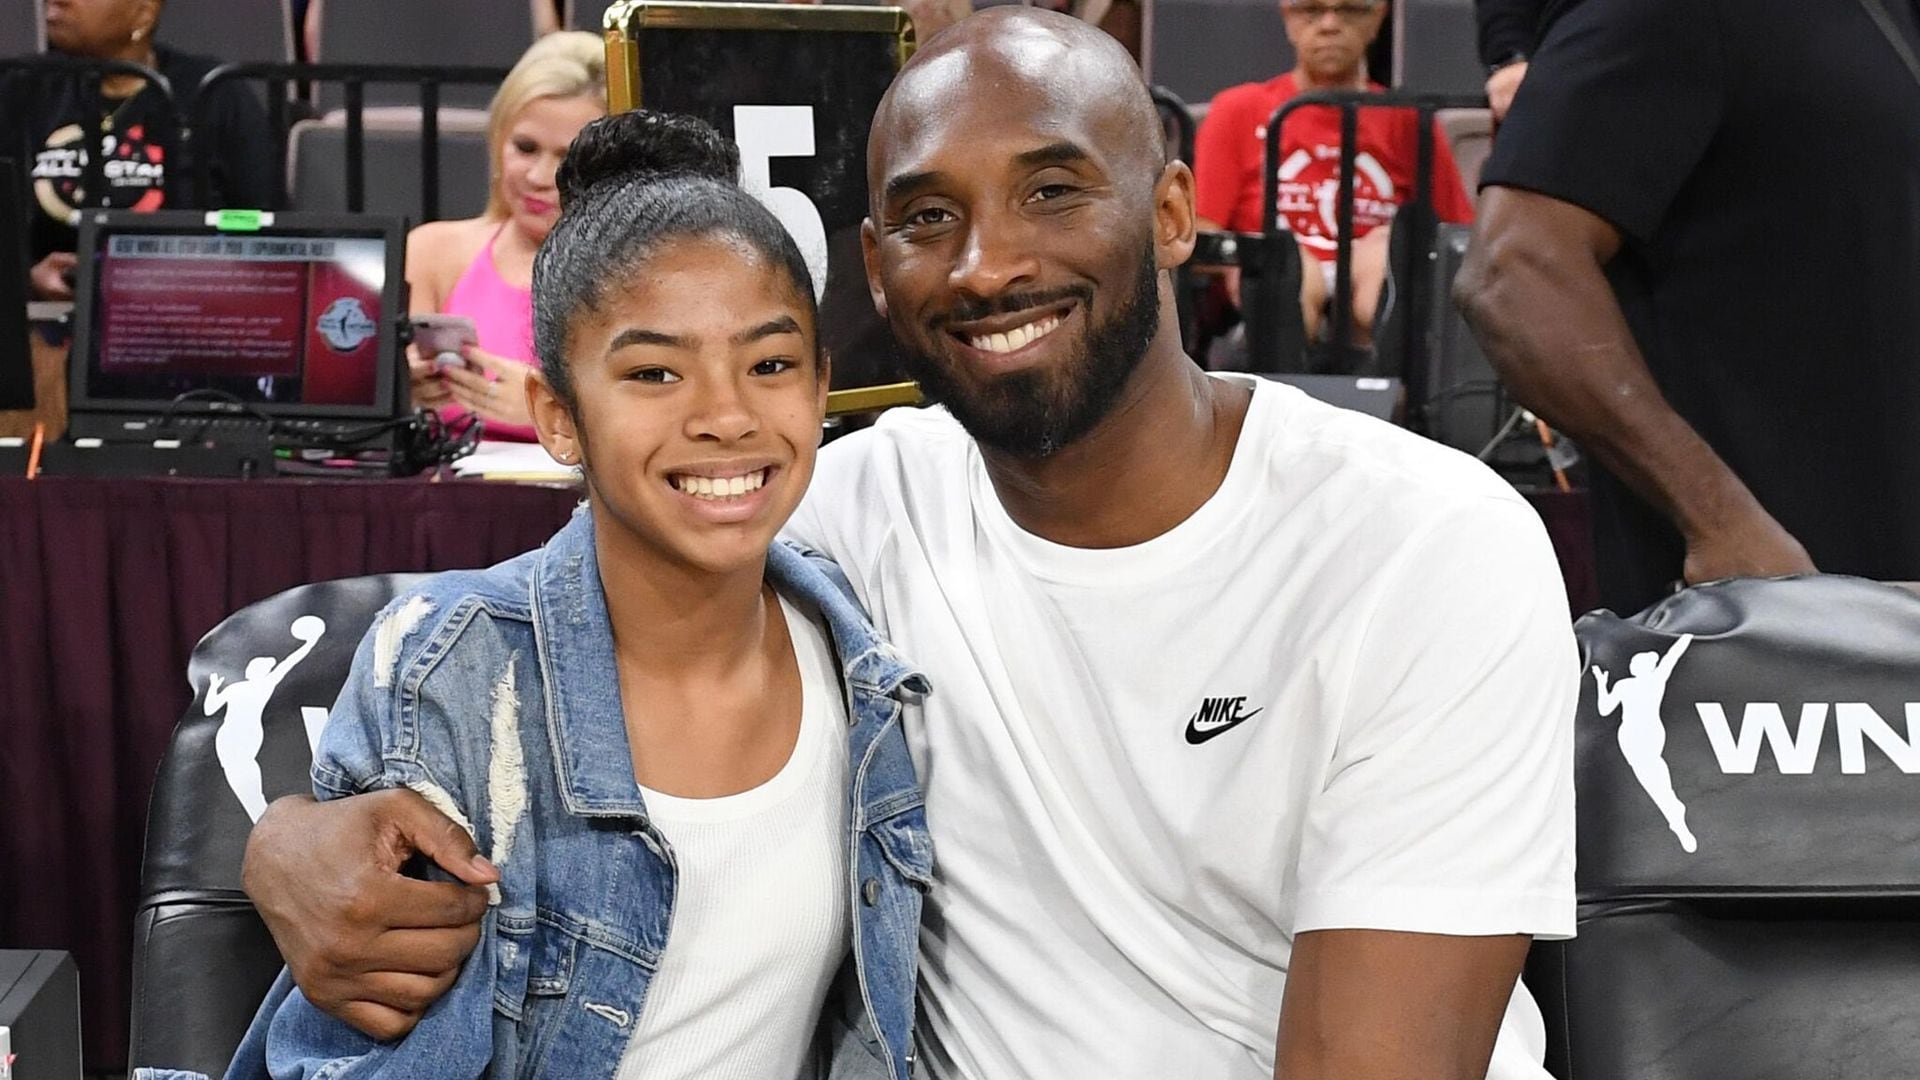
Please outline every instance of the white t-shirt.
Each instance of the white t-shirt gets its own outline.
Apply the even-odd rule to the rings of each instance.
[[[1369,928],[1471,935],[1570,935],[1574,926],[1571,748],[1578,665],[1559,570],[1539,519],[1511,488],[1470,457],[1278,384],[1255,380],[1251,408],[1224,483],[1187,521],[1151,541],[1121,550],[1068,549],[1023,532],[1002,510],[975,445],[943,410],[898,411],[823,451],[812,491],[789,532],[838,558],[887,635],[929,675],[934,691],[906,728],[926,790],[937,865],[922,935],[921,1050],[935,1078],[1169,1077],[1269,1079],[1292,935],[1320,928]],[[1510,1004],[1490,1078],[1544,1078],[1540,1013],[1523,991]]]
[[[745,792],[720,798],[688,799],[642,789],[649,817],[673,848],[678,868],[677,893],[667,947],[646,995],[639,1022],[620,1063],[617,1080],[787,1080],[803,1072],[825,994],[851,946],[846,867],[847,715],[827,629],[781,598],[802,678],[802,720],[793,753],[774,777]]]

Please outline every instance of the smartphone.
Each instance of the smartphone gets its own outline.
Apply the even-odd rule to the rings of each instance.
[[[434,313],[411,316],[412,339],[418,354],[441,367],[468,365],[460,349],[478,343],[476,326],[470,318],[458,315]]]

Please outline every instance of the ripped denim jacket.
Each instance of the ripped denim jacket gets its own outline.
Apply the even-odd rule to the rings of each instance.
[[[498,899],[484,917],[480,942],[446,996],[400,1041],[377,1043],[313,1007],[283,971],[241,1045],[228,1078],[463,1077],[604,1077],[614,1075],[667,942],[676,869],[666,839],[650,824],[632,772],[614,665],[614,648],[595,555],[592,514],[584,508],[543,548],[486,570],[440,574],[388,606],[361,644],[318,747],[312,776],[321,800],[392,786],[413,788],[468,828],[502,873]],[[878,637],[833,563],[779,542],[769,552],[768,578],[785,596],[819,609],[830,629],[845,682],[850,715],[847,903],[852,913],[853,947],[824,1008],[816,1043],[816,1070],[836,1078],[906,1080],[910,1074],[918,924],[933,864],[923,801],[900,725],[902,698],[928,691],[927,682]],[[164,1078],[191,1074],[142,1069],[136,1076]]]

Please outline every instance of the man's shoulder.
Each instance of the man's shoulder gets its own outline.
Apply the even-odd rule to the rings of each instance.
[[[1263,436],[1268,440],[1266,463],[1276,482],[1297,493],[1302,501],[1326,501],[1340,506],[1340,518],[1361,532],[1384,537],[1409,537],[1442,520],[1483,513],[1504,519],[1503,507],[1532,513],[1525,500],[1514,488],[1478,459],[1386,421],[1317,400],[1290,385],[1270,384],[1261,389],[1272,405]]]
[[[873,425],[835,440],[821,450],[816,470],[816,484],[865,486],[877,482],[909,480],[926,483],[936,482],[945,473],[963,468],[973,442],[947,410],[936,406],[923,408],[895,408],[883,414]]]

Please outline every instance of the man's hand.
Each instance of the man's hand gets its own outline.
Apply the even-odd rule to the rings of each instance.
[[[1815,573],[1816,569],[1805,548],[1772,517],[1756,505],[1748,512],[1723,526],[1687,537],[1687,554],[1684,566],[1684,580],[1687,585],[1736,577],[1770,577]]]
[[[1528,69],[1527,61],[1518,61],[1503,66],[1494,71],[1487,80],[1485,88],[1494,122],[1498,123],[1504,120]]]
[[[49,301],[63,301],[75,299],[73,290],[66,276],[77,267],[77,257],[73,252],[50,252],[30,269],[31,292],[37,299]]]
[[[1650,374],[1603,271],[1625,241],[1616,227],[1584,208],[1539,194],[1495,185],[1483,192],[1468,257],[1456,281],[1455,298],[1513,397],[1569,435],[1679,529],[1688,546],[1684,566],[1676,569],[1688,584],[1736,576],[1774,576],[1815,570],[1804,548],[1767,513],[1753,493],[1666,399]]]
[[[464,960],[478,942],[479,924],[488,902],[484,886],[498,881],[498,871],[477,853],[467,833],[413,792],[393,789],[320,804],[302,795],[283,798],[270,805],[249,836],[242,881],[267,925],[297,984],[317,1007],[374,1038],[387,1041],[409,1033],[428,1007],[451,987]],[[425,855],[465,884],[418,881],[398,872],[415,852]]]

